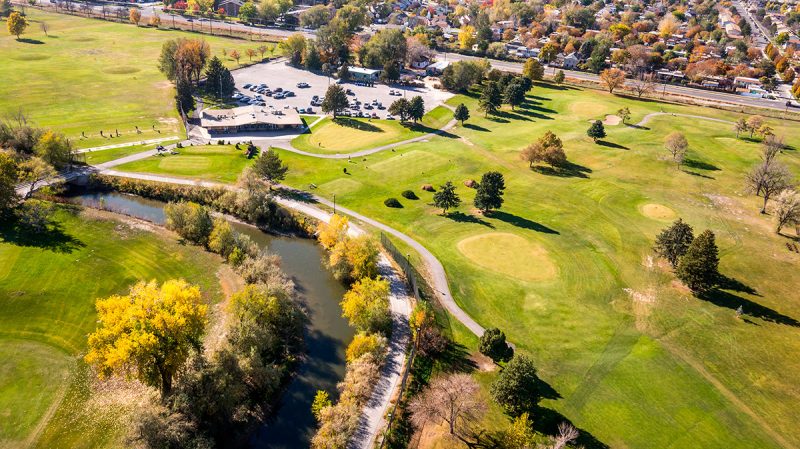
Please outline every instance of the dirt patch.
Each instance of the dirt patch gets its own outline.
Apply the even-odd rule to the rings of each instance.
[[[460,140],[463,143],[468,146],[474,146],[475,144],[465,137],[461,137]]]
[[[485,372],[491,372],[496,370],[497,366],[490,358],[478,352],[477,352],[470,355],[469,359],[477,366],[480,371]]]
[[[640,207],[640,212],[646,217],[658,220],[662,220],[666,221],[671,220],[677,217],[675,211],[668,207],[660,204],[650,203],[651,204],[646,204]]]
[[[557,268],[544,247],[515,234],[507,233],[485,233],[462,239],[457,245],[458,250],[468,259],[477,265],[508,276],[525,281],[543,281],[555,278],[557,274]]]
[[[45,60],[50,58],[50,55],[38,54],[32,53],[34,54],[21,54],[13,56],[12,59],[23,61],[28,61]]]
[[[214,353],[226,339],[226,331],[229,318],[228,310],[230,297],[245,288],[245,281],[228,265],[221,265],[216,274],[224,296],[224,300],[212,306],[211,310],[209,323],[204,343],[205,353],[209,355]]]
[[[702,194],[710,200],[715,208],[726,212],[731,214],[738,218],[744,215],[744,211],[740,206],[738,202],[731,198],[723,195],[711,194]]]
[[[154,83],[153,86],[158,89],[171,89],[173,86],[171,82],[166,80]],[[159,118],[159,121],[166,120],[174,120],[176,119],[171,119]]]
[[[103,70],[104,73],[113,74],[130,74],[139,72],[141,69],[135,67],[127,66],[116,66],[114,67],[110,67]]]
[[[621,123],[621,119],[620,117],[616,115],[608,114],[609,115],[605,115],[605,117],[602,121],[603,125],[608,126],[615,126],[620,124]],[[596,120],[589,120],[590,123],[592,123]]]

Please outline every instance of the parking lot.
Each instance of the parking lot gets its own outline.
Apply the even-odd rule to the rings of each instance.
[[[260,94],[266,106],[280,109],[285,108],[295,108],[306,114],[323,114],[319,105],[312,106],[312,98],[317,95],[321,101],[330,83],[336,83],[335,79],[292,67],[281,60],[260,64],[232,71],[237,91],[252,99],[258,93],[244,87],[248,84],[257,86],[264,83],[273,95]],[[383,119],[388,117],[388,108],[392,102],[404,96],[409,99],[414,96],[422,96],[427,111],[433,109],[451,96],[448,92],[433,89],[428,82],[425,87],[388,86],[378,83],[372,86],[363,86],[350,82],[342,83],[342,87],[351,91],[353,95],[348,95],[351,106],[357,101],[361,102],[359,109],[350,109],[350,113],[359,113]],[[278,99],[274,98],[275,93],[279,88],[282,92],[291,91],[294,95]],[[300,83],[306,83],[309,87],[302,88],[296,87]],[[374,105],[377,101],[381,106]],[[313,112],[307,112],[309,107]]]

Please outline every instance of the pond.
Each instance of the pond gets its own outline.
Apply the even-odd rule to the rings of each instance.
[[[295,282],[299,296],[309,316],[306,336],[307,358],[300,367],[284,394],[275,417],[252,436],[251,448],[263,448],[294,449],[308,447],[317,424],[311,412],[311,405],[317,390],[325,390],[334,395],[336,383],[343,379],[345,368],[344,350],[355,333],[341,316],[339,302],[346,290],[323,265],[323,250],[313,240],[269,235],[250,225],[232,222],[232,227],[238,232],[249,235],[259,246],[279,255],[282,260],[282,268]],[[166,222],[162,202],[114,192],[80,192],[71,193],[70,198],[86,206],[106,209],[122,213],[159,224]]]

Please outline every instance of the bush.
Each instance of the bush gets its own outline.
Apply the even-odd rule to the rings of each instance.
[[[384,201],[384,205],[388,207],[395,208],[401,208],[403,207],[401,203],[395,198],[391,197],[393,198],[388,198]]]
[[[209,211],[204,207],[196,203],[190,202],[181,202],[179,203],[169,203],[164,207],[164,211],[166,218],[166,227],[176,232],[184,239],[196,244],[202,245],[206,245],[213,228],[213,223]]]
[[[435,188],[430,184],[424,184],[421,186],[421,190],[431,192],[435,192]]]
[[[418,197],[413,191],[409,190],[406,190],[401,193],[401,196],[405,198],[410,200],[414,200],[418,199]]]

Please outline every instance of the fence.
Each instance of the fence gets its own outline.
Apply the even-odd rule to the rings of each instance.
[[[409,260],[408,256],[403,254],[391,241],[383,232],[380,235],[381,244],[403,271],[412,292],[417,301],[421,300],[420,292],[416,275],[414,269]]]

